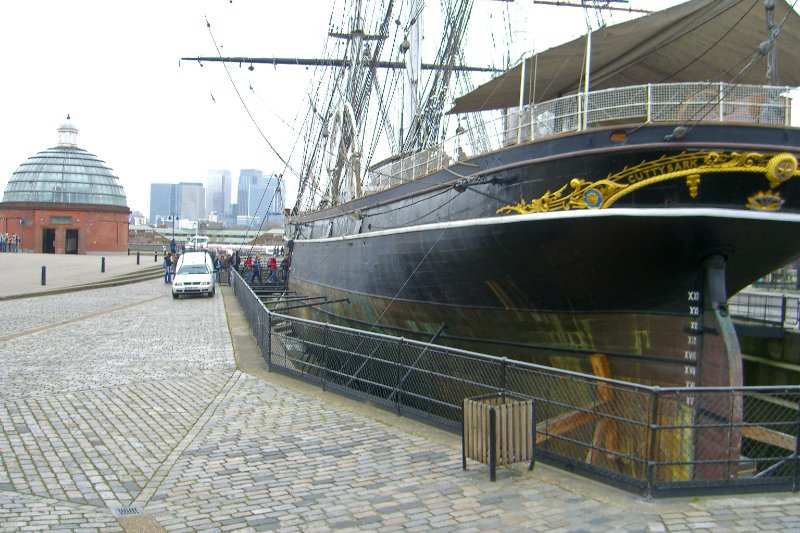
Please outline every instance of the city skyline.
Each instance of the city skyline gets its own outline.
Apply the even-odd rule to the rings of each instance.
[[[149,215],[145,215],[149,224],[156,224],[173,218],[188,220],[209,220],[216,218],[234,223],[237,217],[260,220],[273,218],[277,214],[281,214],[285,206],[283,191],[285,187],[281,176],[272,174],[265,176],[262,171],[254,169],[241,169],[237,178],[237,203],[232,203],[232,171],[225,169],[215,169],[208,172],[206,183],[182,181],[175,183],[170,182],[152,183],[150,189],[150,206]],[[131,207],[132,212],[141,211]]]

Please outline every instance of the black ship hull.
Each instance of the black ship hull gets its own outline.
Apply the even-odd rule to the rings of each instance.
[[[741,362],[733,330],[723,306],[727,297],[800,254],[800,180],[793,180],[800,143],[798,131],[771,127],[710,125],[697,127],[679,141],[668,140],[672,127],[648,126],[620,138],[617,130],[595,130],[507,148],[336,207],[290,218],[288,231],[293,240],[293,288],[303,293],[350,299],[324,308],[326,320],[428,340],[442,325],[446,327],[438,342],[515,359],[592,372],[590,356],[599,354],[609,359],[610,377],[663,386],[738,385],[741,380]]]

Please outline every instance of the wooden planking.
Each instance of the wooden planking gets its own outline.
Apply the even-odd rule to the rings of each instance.
[[[742,436],[744,437],[794,452],[796,447],[796,437],[770,429],[759,426],[741,426]]]
[[[479,400],[464,399],[464,449],[466,457],[486,464],[490,463],[489,432],[489,411],[494,409],[496,417],[495,425],[497,442],[495,464],[503,465],[532,459],[534,438],[532,434],[534,429],[531,422],[533,406],[532,400],[516,400],[498,396]]]
[[[537,432],[536,439],[537,444],[544,442],[554,436],[561,435],[586,424],[595,421],[598,415],[591,411],[600,405],[596,403],[586,409],[588,411],[571,411],[544,421],[537,424],[536,429]]]

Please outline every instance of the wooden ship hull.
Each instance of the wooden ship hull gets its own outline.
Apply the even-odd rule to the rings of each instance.
[[[333,322],[427,340],[444,325],[437,342],[485,353],[592,373],[589,355],[603,354],[610,362],[610,378],[662,386],[741,386],[741,356],[725,306],[727,297],[800,255],[800,180],[795,180],[800,142],[798,129],[737,125],[699,125],[679,141],[667,140],[675,125],[647,126],[621,138],[618,128],[599,129],[511,147],[454,164],[410,182],[324,210],[290,218],[288,232],[292,236],[293,287],[300,292],[350,300],[324,307],[325,318]]]

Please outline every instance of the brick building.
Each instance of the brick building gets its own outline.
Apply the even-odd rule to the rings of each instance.
[[[77,129],[69,121],[69,115],[67,121],[58,128],[59,138],[58,146],[40,152],[23,163],[13,174],[7,185],[0,207],[0,232],[21,238],[21,251],[32,252],[81,254],[128,251],[129,210],[124,191],[118,179],[104,163],[95,156],[76,146]]]

